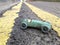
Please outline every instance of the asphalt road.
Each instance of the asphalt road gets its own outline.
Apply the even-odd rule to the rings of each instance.
[[[20,2],[11,3],[13,2],[3,2],[5,3],[1,2],[0,3],[0,17],[2,17],[4,12],[5,12],[10,9],[12,9],[10,8],[14,6],[18,3]]]
[[[29,3],[45,11],[55,15],[59,17],[60,17],[60,2],[47,2],[38,1],[34,2],[31,2]]]
[[[12,30],[10,38],[7,40],[7,45],[60,45],[60,37],[58,37],[57,33],[53,30],[52,30],[48,33],[46,34],[42,33],[39,29],[29,28],[25,30],[21,30],[20,27],[20,20],[22,17],[27,18],[40,20],[41,19],[37,17],[36,14],[33,13],[32,10],[29,9],[28,6],[27,6],[24,4],[23,4],[20,12],[18,12],[19,16],[19,17],[15,19],[14,27],[12,29],[14,30]]]

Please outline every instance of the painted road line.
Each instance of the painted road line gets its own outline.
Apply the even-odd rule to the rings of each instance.
[[[22,2],[21,2],[16,6],[11,9],[12,10],[8,10],[2,15],[5,17],[0,18],[0,45],[6,45],[7,41],[10,36],[10,32],[12,31],[12,27],[14,26],[14,21],[15,23],[14,18],[15,20],[18,16],[17,12],[19,12],[21,8],[22,4]]]
[[[60,18],[54,15],[43,10],[32,5],[26,2],[25,3],[36,15],[40,18],[51,23],[54,30],[57,31],[58,35],[60,36]]]

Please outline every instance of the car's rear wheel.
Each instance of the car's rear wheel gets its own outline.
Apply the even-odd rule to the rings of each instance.
[[[20,28],[22,29],[26,29],[27,28],[27,24],[25,23],[21,23]]]
[[[48,33],[50,31],[48,27],[44,26],[43,27],[42,25],[41,30],[43,33]]]

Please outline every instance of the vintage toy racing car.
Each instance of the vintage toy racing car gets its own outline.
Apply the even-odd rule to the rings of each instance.
[[[41,29],[42,32],[46,33],[52,29],[52,27],[50,23],[48,22],[46,22],[38,20],[26,19],[21,19],[21,21],[20,28],[24,30],[28,28],[26,27],[32,27]]]

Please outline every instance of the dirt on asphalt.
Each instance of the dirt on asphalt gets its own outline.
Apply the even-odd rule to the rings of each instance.
[[[29,28],[25,30],[21,30],[20,27],[20,20],[22,15],[24,18],[36,19],[39,20],[41,19],[37,17],[36,14],[33,13],[32,10],[29,9],[28,6],[27,6],[24,4],[23,4],[20,12],[18,12],[19,16],[18,14],[19,17],[15,19],[14,27],[12,28],[12,32],[10,33],[11,35],[9,39],[8,39],[6,44],[9,45],[60,45],[60,37],[58,37],[57,33],[53,30],[52,29],[49,33],[45,34],[40,31],[40,30],[32,28]]]

